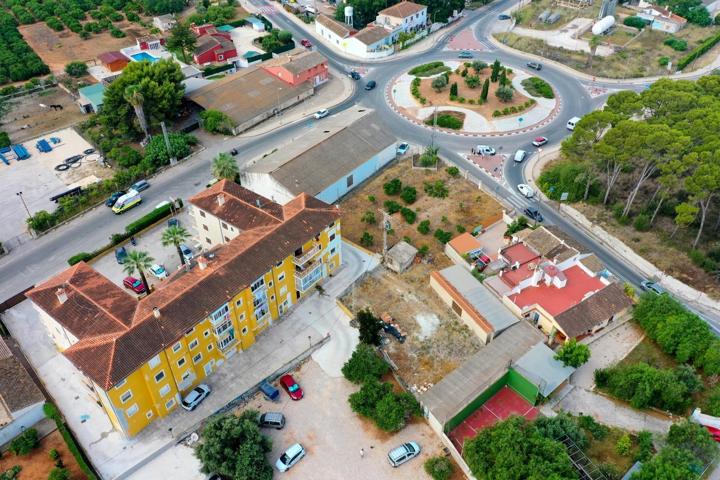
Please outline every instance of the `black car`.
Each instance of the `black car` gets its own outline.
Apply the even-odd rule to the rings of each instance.
[[[108,199],[106,200],[105,205],[108,207],[113,207],[114,205],[120,197],[124,195],[126,193],[123,191],[119,191],[112,193]]]
[[[365,90],[368,91],[372,90],[376,87],[376,83],[374,80],[370,80],[365,86]]]
[[[348,71],[348,76],[354,80],[359,80],[361,77],[359,73],[355,71],[350,71],[349,73]]]
[[[538,71],[542,70],[542,64],[541,64],[537,62],[528,62],[527,65],[528,67]]]
[[[85,155],[89,155],[95,153],[95,149],[93,148],[89,148],[83,151],[84,156]]]
[[[175,217],[171,217],[167,222],[168,227],[176,227],[180,225],[180,221]]]
[[[539,223],[543,222],[544,219],[542,215],[537,208],[533,207],[529,207],[524,210],[524,214],[528,216],[531,219]]]
[[[230,150],[230,154],[233,156],[236,156],[238,154],[238,150],[235,148],[234,148]]]
[[[499,20],[510,20],[511,18],[511,16],[506,14],[500,14],[498,17]]]

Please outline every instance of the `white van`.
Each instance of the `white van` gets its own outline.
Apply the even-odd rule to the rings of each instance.
[[[573,131],[576,125],[581,119],[580,117],[572,117],[567,123],[566,125],[567,129]]]
[[[305,6],[304,8],[305,12],[313,15],[317,15],[317,10],[315,7],[311,6]]]

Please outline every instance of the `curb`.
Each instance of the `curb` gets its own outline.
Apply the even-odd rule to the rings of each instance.
[[[342,241],[346,243],[352,247],[357,249],[361,251],[367,255],[372,257],[381,258],[381,255],[371,251],[355,243],[344,237],[343,236]]]

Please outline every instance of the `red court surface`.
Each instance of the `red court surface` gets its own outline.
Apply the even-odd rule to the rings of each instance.
[[[474,412],[459,425],[449,433],[449,437],[455,446],[458,452],[462,454],[462,447],[465,440],[474,437],[477,432],[509,417],[514,415],[519,416],[523,416],[532,421],[538,414],[538,410],[534,407],[526,400],[508,386],[504,386],[500,391]]]

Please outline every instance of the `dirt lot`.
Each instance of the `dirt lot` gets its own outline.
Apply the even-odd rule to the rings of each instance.
[[[51,88],[43,91],[11,100],[12,109],[2,118],[2,130],[7,132],[14,143],[19,143],[34,138],[51,131],[69,127],[85,119],[85,115],[82,114],[70,95],[60,88]],[[53,110],[40,105],[52,105],[57,104],[62,106],[63,110]]]
[[[489,120],[493,118],[492,113],[496,110],[502,110],[506,108],[523,104],[528,98],[516,91],[511,101],[506,103],[501,101],[495,96],[495,92],[499,85],[498,82],[490,84],[487,102],[482,105],[473,105],[467,102],[463,103],[456,101],[450,101],[449,97],[450,93],[450,86],[446,87],[439,93],[434,90],[431,86],[433,78],[426,78],[421,80],[420,89],[420,94],[428,100],[427,105],[450,105],[470,109],[482,115]],[[490,76],[490,68],[488,67],[479,75],[480,79],[480,85],[474,89],[468,88],[462,76],[451,71],[448,84],[457,83],[458,87],[458,97],[462,98],[478,100],[481,94],[483,82]],[[470,67],[468,75],[474,74],[474,70]],[[509,75],[507,79],[511,80],[514,75]]]
[[[538,1],[528,2],[526,7],[522,8],[517,14],[517,25],[538,30],[548,30],[555,29],[559,26],[567,23],[578,17],[587,18],[597,18],[600,6],[600,2],[590,2],[591,6],[580,9],[575,9],[564,7],[557,7],[554,0],[540,0]],[[538,21],[538,16],[546,10],[553,12],[560,13],[560,18],[554,25]]]
[[[16,456],[11,453],[5,453],[0,460],[0,472],[3,472],[18,464],[22,469],[18,477],[20,480],[29,479],[46,479],[54,466],[54,461],[50,459],[49,454],[50,450],[55,449],[59,452],[61,458],[65,466],[69,470],[71,480],[82,480],[88,477],[83,473],[69,450],[60,433],[56,430],[41,440],[40,447],[29,454],[25,456]]]
[[[66,64],[72,61],[79,61],[92,62],[99,54],[109,51],[117,50],[134,44],[136,38],[147,35],[148,31],[137,24],[125,21],[113,24],[119,29],[126,33],[126,38],[114,38],[107,32],[92,35],[90,39],[84,40],[67,29],[57,32],[51,29],[43,22],[17,27],[25,40],[49,67],[53,73],[63,72]]]
[[[674,228],[671,218],[659,217],[651,230],[647,232],[640,232],[634,229],[632,225],[624,226],[617,223],[612,216],[612,213],[601,206],[577,203],[572,206],[583,213],[589,220],[602,226],[607,232],[623,241],[630,248],[664,272],[693,287],[708,294],[713,298],[720,299],[720,283],[703,270],[693,264],[688,257],[683,246],[690,245],[694,236],[692,231],[680,229],[672,240],[668,235]]]
[[[484,193],[474,184],[460,177],[454,178],[447,174],[444,166],[437,171],[414,169],[410,167],[410,158],[405,157],[395,164],[386,168],[382,173],[357,190],[341,203],[343,214],[343,236],[358,244],[365,230],[374,236],[374,244],[368,248],[375,252],[381,252],[382,246],[381,214],[377,210],[382,208],[385,201],[390,199],[404,205],[403,201],[397,196],[387,196],[383,190],[383,185],[395,178],[399,178],[404,186],[414,186],[417,191],[417,201],[408,207],[417,212],[417,219],[411,226],[397,213],[391,216],[393,232],[388,233],[388,248],[407,236],[416,247],[427,245],[431,255],[436,256],[443,251],[444,245],[431,236],[436,229],[449,231],[456,235],[456,226],[460,225],[468,231],[479,225],[490,226],[502,217],[502,207],[493,199]],[[432,198],[423,191],[423,182],[433,182],[443,179],[449,191],[449,196],[445,198]],[[378,220],[376,224],[365,224],[360,219],[366,211],[372,211]],[[417,231],[418,224],[424,220],[430,220],[430,233],[423,235]],[[369,195],[375,196],[375,203],[368,199]]]

